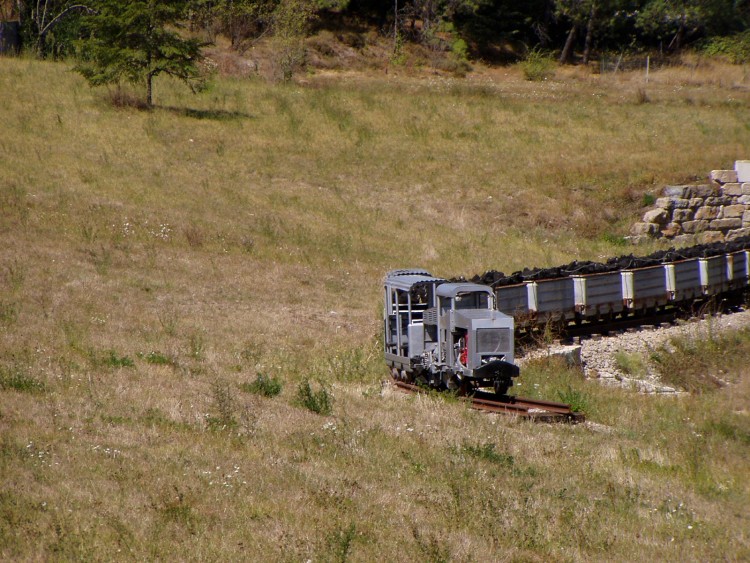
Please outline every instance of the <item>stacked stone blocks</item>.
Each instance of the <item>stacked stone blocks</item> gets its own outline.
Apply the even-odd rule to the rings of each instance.
[[[734,170],[715,170],[710,172],[708,184],[695,185],[667,186],[662,197],[656,200],[654,208],[645,213],[642,221],[633,225],[631,232],[635,241],[645,238],[667,238],[679,243],[691,244],[696,242],[705,243],[729,241],[750,235],[750,161],[736,161]]]

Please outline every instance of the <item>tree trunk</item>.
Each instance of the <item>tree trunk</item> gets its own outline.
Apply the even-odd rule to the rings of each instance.
[[[567,38],[559,60],[560,64],[569,64],[572,54],[573,47],[575,40],[577,27],[575,23],[573,24]]]
[[[147,88],[146,103],[149,108],[153,106],[152,95],[152,85],[153,75],[149,72],[147,75]]]
[[[589,61],[593,36],[593,31],[595,26],[596,12],[597,7],[595,1],[591,7],[590,15],[587,24],[587,29],[585,39],[583,55],[582,61],[584,65],[587,65]]]

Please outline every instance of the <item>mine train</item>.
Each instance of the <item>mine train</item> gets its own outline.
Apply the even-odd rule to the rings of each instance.
[[[551,324],[585,323],[605,319],[641,315],[671,307],[686,307],[731,295],[744,295],[748,287],[750,252],[746,250],[714,253],[708,256],[679,259],[680,253],[664,254],[660,259],[668,259],[654,265],[579,275],[564,271],[552,280],[530,275],[518,283],[508,283],[508,279],[485,283],[437,278],[423,270],[393,270],[385,278],[384,343],[385,359],[396,379],[466,392],[479,388],[493,388],[498,395],[505,395],[520,371],[514,362],[515,329],[529,330]],[[741,246],[750,248],[750,242]]]

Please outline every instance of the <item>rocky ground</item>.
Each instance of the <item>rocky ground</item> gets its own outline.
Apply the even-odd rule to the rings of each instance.
[[[616,353],[643,354],[646,359],[650,351],[669,344],[670,339],[679,336],[689,336],[700,338],[725,331],[750,326],[750,309],[742,311],[707,317],[659,327],[645,326],[632,332],[628,331],[608,336],[595,335],[572,345],[554,344],[542,349],[532,350],[517,358],[517,363],[521,366],[532,359],[550,355],[563,357],[570,361],[581,365],[586,378],[598,379],[604,384],[634,388],[641,392],[677,394],[679,391],[663,384],[654,368],[646,363],[645,373],[638,377],[626,374],[619,368],[616,359]]]

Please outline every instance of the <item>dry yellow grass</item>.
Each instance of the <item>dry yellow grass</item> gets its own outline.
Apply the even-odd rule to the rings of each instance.
[[[610,430],[538,426],[480,415],[446,399],[405,397],[380,388],[383,371],[378,347],[381,277],[390,267],[419,266],[450,276],[603,257],[631,250],[611,243],[638,215],[643,194],[745,158],[750,141],[748,90],[715,83],[713,76],[691,85],[670,74],[654,74],[648,103],[636,103],[637,76],[565,77],[542,84],[521,81],[516,70],[467,79],[312,75],[305,85],[271,86],[260,81],[221,79],[204,95],[192,98],[168,82],[157,82],[157,110],[114,109],[60,64],[0,58],[0,89],[8,94],[0,112],[6,134],[0,141],[0,470],[0,554],[5,559],[504,560],[748,558],[746,372],[736,389],[680,401],[642,397],[588,385],[556,366],[541,366],[523,376],[553,395],[568,384],[588,397],[592,418]],[[295,404],[296,385],[305,378],[324,381],[334,398],[334,415],[322,418]],[[281,396],[265,399],[239,390],[262,372],[285,382]],[[714,405],[738,411],[716,419]]]

